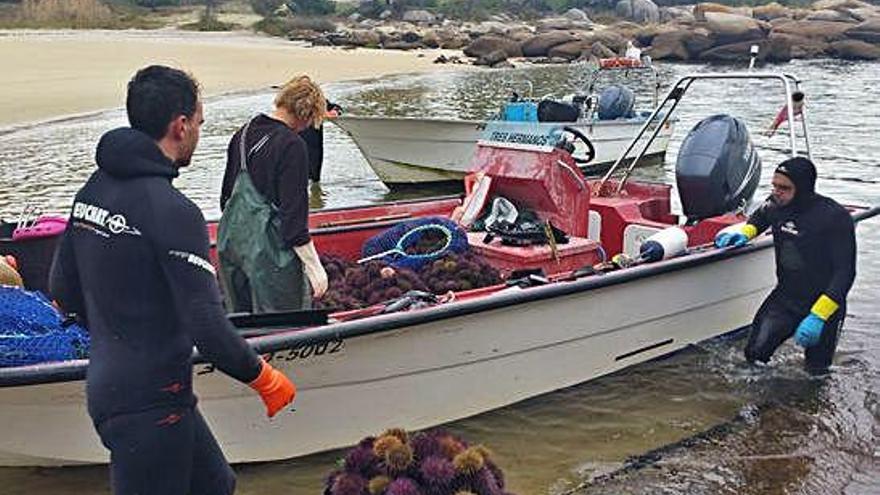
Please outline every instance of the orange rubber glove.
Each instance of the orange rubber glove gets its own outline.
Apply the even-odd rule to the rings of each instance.
[[[264,361],[262,361],[262,366],[261,371],[257,378],[248,385],[259,393],[266,407],[268,417],[273,417],[286,406],[292,403],[296,395],[296,388],[293,382],[282,373]]]

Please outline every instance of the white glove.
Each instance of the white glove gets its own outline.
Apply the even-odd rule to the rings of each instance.
[[[306,244],[294,247],[294,251],[303,263],[305,273],[313,289],[313,296],[316,298],[321,297],[326,291],[328,287],[328,277],[321,263],[313,242],[310,241]]]

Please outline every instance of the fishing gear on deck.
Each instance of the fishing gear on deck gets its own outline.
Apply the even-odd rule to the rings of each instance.
[[[47,298],[40,293],[9,286],[0,286],[0,367],[22,366],[46,362],[87,358],[90,340],[88,333],[71,319],[64,317]]]
[[[379,260],[397,267],[416,269],[449,253],[459,253],[468,249],[467,233],[451,219],[440,217],[428,217],[421,219],[402,223],[367,240],[363,245],[361,258],[358,263]]]

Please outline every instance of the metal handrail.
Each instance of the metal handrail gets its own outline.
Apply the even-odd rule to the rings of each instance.
[[[667,94],[661,103],[655,107],[651,114],[624,151],[602,178],[599,184],[598,191],[604,191],[606,184],[629,155],[652,125],[660,114],[661,119],[644,145],[625,171],[614,193],[620,194],[632,172],[669,119],[684,95],[693,83],[698,80],[721,79],[748,79],[779,80],[784,88],[790,136],[792,158],[798,156],[792,100],[792,94],[799,89],[800,80],[793,75],[786,73],[762,73],[750,72],[690,74],[680,77]],[[801,114],[803,136],[807,157],[812,160],[812,155],[807,128],[806,105],[802,105]],[[661,114],[661,110],[672,101],[670,110]]]

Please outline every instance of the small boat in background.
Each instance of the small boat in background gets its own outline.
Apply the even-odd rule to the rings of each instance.
[[[508,126],[511,131],[524,128],[534,131],[536,125],[544,133],[562,124],[574,127],[588,137],[595,147],[594,156],[589,162],[579,164],[586,176],[604,173],[617,158],[635,134],[647,120],[651,112],[626,109],[620,112],[613,112],[614,101],[601,101],[595,90],[600,76],[613,73],[645,73],[652,76],[654,91],[652,103],[656,108],[660,83],[656,69],[650,64],[633,64],[631,60],[629,65],[601,65],[593,74],[586,93],[566,101],[522,99],[516,96],[506,104],[496,118],[485,120],[467,120],[438,118],[362,116],[342,115],[330,120],[350,136],[380,180],[391,188],[460,181],[469,170],[477,144],[488,124]],[[640,164],[662,163],[676,120],[667,120]],[[624,90],[625,95],[632,99],[632,91]],[[615,99],[618,94],[608,94],[606,98]],[[587,152],[579,147],[576,156]],[[602,112],[603,105],[613,111]],[[549,111],[541,112],[542,107]]]

